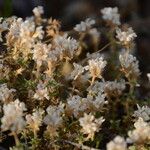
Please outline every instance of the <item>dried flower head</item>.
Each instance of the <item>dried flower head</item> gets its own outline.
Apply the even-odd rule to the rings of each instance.
[[[95,20],[91,19],[92,18],[88,18],[84,21],[81,21],[81,23],[76,25],[74,28],[74,30],[80,32],[84,32],[90,29],[92,26],[93,25],[95,24]]]
[[[137,108],[139,109],[135,111],[133,116],[138,118],[142,118],[145,122],[150,121],[150,107],[146,106],[144,106],[140,107],[137,103]]]
[[[107,62],[105,61],[104,61],[103,57],[98,58],[89,60],[88,65],[87,67],[86,65],[86,70],[89,70],[90,73],[92,78],[92,83],[90,84],[94,84],[93,83],[96,77],[97,78],[102,78],[102,70],[103,72],[105,65],[106,67]]]
[[[47,87],[46,87],[45,83],[40,82],[37,86],[37,89],[35,95],[34,93],[34,98],[40,100],[46,99],[49,100],[49,92]]]
[[[103,117],[97,119],[91,114],[84,114],[84,117],[80,118],[79,119],[80,125],[82,128],[82,130],[80,130],[84,133],[82,134],[86,134],[88,135],[86,139],[86,140],[91,139],[95,138],[94,137],[95,132],[99,132],[100,128],[102,124],[105,120],[104,118],[103,120]]]
[[[107,21],[111,21],[113,24],[120,25],[120,14],[118,12],[118,8],[117,7],[111,8],[112,7],[108,7],[104,8],[101,10],[102,16],[103,14],[102,18]]]
[[[21,131],[25,126],[26,123],[23,117],[24,115],[24,113],[22,112],[26,111],[26,108],[24,103],[19,101],[17,98],[14,102],[10,102],[9,104],[4,104],[3,109],[4,115],[1,120],[2,124],[1,127],[3,131],[8,130],[14,131],[17,132]]]
[[[107,150],[127,150],[127,145],[125,139],[119,136],[116,136],[114,139],[107,144]]]
[[[119,57],[119,58],[122,68],[122,70],[121,68],[122,72],[124,72],[126,77],[129,79],[135,79],[140,75],[139,64],[138,60],[133,55],[129,54],[121,54]]]
[[[116,33],[117,34],[116,37],[123,45],[127,45],[132,42],[133,42],[133,40],[138,36],[136,34],[131,27],[129,28],[127,28],[126,31],[122,31],[121,29],[117,28]]]
[[[37,17],[40,17],[43,13],[44,15],[44,10],[42,6],[37,6],[39,7],[35,7],[33,10],[34,15]]]
[[[31,114],[26,115],[26,122],[28,126],[32,131],[33,129],[33,132],[37,132],[38,131],[40,126],[41,126],[44,112],[44,110],[40,109],[36,109],[38,110],[34,110],[31,116]]]
[[[133,131],[129,131],[128,133],[129,137],[129,139],[133,142],[141,144],[146,143],[149,141],[150,141],[150,125],[141,118],[139,118],[134,124],[135,129]]]
[[[0,101],[2,101],[4,103],[9,103],[7,102],[12,101],[13,97],[13,92],[17,92],[16,91],[15,89],[8,89],[7,84],[0,84]]]
[[[62,59],[65,58],[66,60],[70,59],[68,60],[72,59],[75,53],[75,50],[79,49],[78,48],[78,42],[74,39],[70,37],[69,38],[67,34],[62,35],[64,36],[60,36],[60,35],[55,37],[54,42],[54,43],[56,46],[56,50],[59,51],[60,55],[61,60]]]

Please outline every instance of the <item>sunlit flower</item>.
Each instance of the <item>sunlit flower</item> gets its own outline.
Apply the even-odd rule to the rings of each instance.
[[[93,83],[96,77],[97,78],[102,78],[102,71],[103,71],[105,66],[106,66],[107,63],[108,62],[104,61],[103,57],[98,58],[89,60],[88,65],[87,67],[86,65],[86,70],[89,70],[90,73],[92,78],[92,85]]]
[[[119,41],[125,45],[129,44],[128,43],[133,41],[137,36],[136,34],[131,27],[129,28],[125,31],[120,30],[122,29],[117,28],[116,33],[117,34],[116,37]]]
[[[74,28],[74,30],[78,31],[79,32],[84,32],[91,28],[93,24],[94,25],[95,24],[95,20],[91,19],[92,18],[88,18],[84,21],[81,21],[81,23],[76,25]]]
[[[103,16],[101,17],[105,20],[111,21],[113,24],[120,25],[120,14],[118,12],[118,8],[116,7],[113,8],[109,7],[105,7],[107,8],[103,8],[101,11],[101,12]]]
[[[128,132],[129,138],[132,142],[141,143],[141,144],[146,142],[150,140],[150,125],[141,118],[139,118],[134,124],[135,129],[132,131],[130,131]]]
[[[4,115],[1,120],[2,124],[1,126],[2,130],[5,130],[3,131],[7,130],[16,131],[16,132],[20,131],[24,128],[26,123],[25,122],[24,117],[23,119],[24,113],[22,112],[26,111],[26,108],[24,103],[19,101],[18,99],[13,102],[8,103],[10,104],[4,104],[3,109]]]
[[[133,116],[137,117],[138,119],[140,117],[141,118],[145,121],[150,121],[150,107],[146,106],[139,107],[141,106],[137,105],[138,110],[135,111]]]
[[[36,109],[38,110],[34,110],[34,111],[31,116],[31,114],[26,115],[26,122],[30,129],[31,129],[35,132],[38,131],[40,126],[41,126],[44,112],[42,109]]]
[[[127,150],[127,145],[125,139],[119,136],[116,136],[114,139],[107,144],[107,150]]]
[[[102,124],[102,123],[106,120],[102,118],[104,117],[101,117],[97,119],[91,114],[84,114],[84,116],[85,117],[79,118],[80,125],[82,128],[82,130],[80,130],[84,133],[82,134],[86,134],[88,135],[87,140],[91,138],[92,140],[94,137],[95,132],[98,132],[99,131]]]
[[[40,82],[37,86],[37,89],[35,95],[34,93],[34,98],[40,100],[42,100],[46,98],[48,101],[49,97],[49,94],[48,89],[44,83]]]
[[[39,7],[35,7],[33,10],[34,15],[38,17],[40,17],[43,13],[44,15],[44,10],[42,6],[37,6]]]

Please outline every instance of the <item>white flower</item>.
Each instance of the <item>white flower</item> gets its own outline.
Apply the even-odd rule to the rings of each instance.
[[[107,8],[103,8],[101,11],[101,12],[103,16],[101,17],[105,20],[112,21],[113,24],[120,25],[120,14],[118,12],[118,8],[116,7],[112,8],[110,7],[105,7]]]
[[[81,23],[76,25],[74,28],[74,30],[78,31],[79,32],[84,32],[91,28],[93,24],[94,25],[95,24],[95,20],[91,19],[92,18],[88,18],[84,21],[81,21]]]
[[[87,99],[82,98],[79,96],[77,95],[75,95],[67,99],[67,105],[70,110],[73,111],[73,115],[76,117],[78,117],[78,116],[80,112],[84,112],[87,108],[88,107],[88,103]]]
[[[100,128],[102,124],[102,123],[106,120],[102,118],[104,117],[101,117],[97,119],[91,114],[84,114],[84,117],[80,118],[79,119],[80,125],[82,128],[82,130],[80,130],[84,133],[82,134],[86,134],[88,135],[87,140],[90,138],[93,139],[94,137],[95,132],[99,132]]]
[[[125,139],[119,136],[116,136],[114,139],[107,144],[107,150],[127,150],[127,145]]]
[[[2,101],[4,103],[9,102],[7,101],[12,100],[12,96],[14,96],[11,94],[17,90],[13,89],[8,89],[7,84],[0,84],[0,101]]]
[[[147,73],[147,76],[150,82],[150,73]]]
[[[116,33],[116,35],[117,33],[116,38],[125,45],[128,44],[128,43],[133,41],[135,37],[136,38],[137,37],[136,33],[135,33],[131,27],[126,30],[128,31],[122,31],[121,29],[117,28]]]
[[[33,10],[34,15],[38,17],[40,17],[43,13],[44,15],[44,10],[42,6],[37,6],[39,7],[35,7]]]
[[[40,126],[41,126],[42,122],[42,120],[44,112],[42,109],[36,109],[38,110],[34,110],[31,116],[31,114],[26,115],[26,122],[28,126],[29,124],[29,127],[35,131],[38,131]]]
[[[49,99],[49,94],[48,89],[44,83],[40,82],[37,86],[37,89],[35,95],[34,93],[34,98],[39,100],[43,100],[45,97],[48,101]]]
[[[133,116],[139,118],[140,117],[145,121],[150,121],[150,107],[146,106],[144,106],[140,107],[137,103],[137,108],[139,109],[135,111]]]
[[[64,104],[60,103],[59,106],[50,106],[46,109],[47,113],[47,114],[44,119],[44,123],[49,126],[51,126],[55,128],[60,127],[61,126],[63,121],[62,116],[62,115],[64,111]]]
[[[100,36],[100,34],[96,28],[93,28],[89,30],[89,34],[91,34],[94,38],[98,39]]]
[[[85,69],[84,67],[76,63],[73,63],[74,69],[71,73],[71,78],[75,80],[83,73],[84,73]]]
[[[33,55],[33,61],[34,59],[39,67],[41,66],[43,62],[47,61],[49,50],[50,52],[51,46],[51,45],[44,44],[39,42],[39,44],[38,42],[35,46],[34,44]]]
[[[56,37],[55,36],[54,42],[56,46],[57,51],[59,48],[60,53],[60,57],[64,58],[68,57],[67,58],[71,59],[75,53],[75,49],[76,51],[78,47],[78,42],[74,39],[70,37],[69,38],[67,34],[62,35],[64,36],[60,36],[60,35]]]
[[[4,104],[3,109],[4,115],[1,120],[2,124],[1,126],[2,130],[4,130],[19,131],[23,129],[25,125],[26,124],[24,119],[23,116],[24,116],[23,111],[25,111],[26,110],[25,105],[22,101],[21,103],[18,99],[13,102],[8,103],[10,104]]]
[[[89,60],[88,65],[87,67],[86,65],[86,70],[90,70],[89,71],[92,77],[102,78],[102,72],[107,63],[108,62],[104,61],[103,57],[98,58]]]
[[[135,129],[132,131],[130,131],[128,132],[129,138],[132,142],[140,143],[144,143],[148,141],[150,141],[150,126],[146,121],[145,123],[143,119],[139,117],[139,118],[134,124]]]
[[[121,54],[119,57],[120,62],[122,67],[124,71],[128,73],[128,75],[135,74],[133,75],[139,76],[140,75],[139,64],[138,60],[133,55],[129,54]]]
[[[109,94],[117,95],[115,94],[120,95],[125,88],[126,88],[125,83],[125,82],[126,81],[122,80],[119,82],[118,83],[115,79],[115,81],[108,81],[104,82],[104,87],[105,91],[108,95]]]

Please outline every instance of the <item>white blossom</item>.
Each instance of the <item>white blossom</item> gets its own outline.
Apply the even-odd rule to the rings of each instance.
[[[137,108],[139,109],[135,111],[133,116],[139,118],[140,117],[145,121],[150,121],[150,107],[146,106],[144,106],[140,107],[137,103]]]
[[[39,44],[38,42],[35,46],[34,44],[33,55],[33,61],[34,59],[39,67],[41,66],[43,62],[47,61],[49,50],[50,52],[51,45],[44,44],[39,42]]]
[[[31,114],[26,115],[26,122],[29,127],[35,131],[38,131],[40,126],[41,126],[44,112],[42,109],[36,109],[38,110],[34,110],[31,116]]]
[[[119,136],[116,136],[114,139],[107,144],[107,150],[127,150],[127,145],[125,139]]]
[[[78,42],[74,39],[70,37],[69,38],[67,34],[62,35],[64,36],[60,36],[60,35],[56,37],[55,36],[54,42],[56,46],[56,49],[59,50],[60,53],[60,57],[64,58],[66,57],[70,59],[74,56],[75,52],[76,49],[77,51],[78,46]]]
[[[4,130],[18,131],[22,130],[24,128],[26,123],[25,122],[24,117],[23,119],[24,113],[22,112],[26,111],[25,105],[22,101],[21,103],[18,99],[13,102],[7,103],[9,104],[4,104],[3,109],[4,115],[1,120],[2,124],[1,126],[2,130],[6,131]]]
[[[126,88],[125,83],[125,81],[123,80],[119,81],[121,82],[114,80],[116,81],[108,81],[104,82],[104,88],[106,93],[108,94],[112,94],[117,95],[115,94],[120,95],[125,88]]]
[[[102,124],[105,120],[103,117],[101,117],[97,119],[91,114],[84,114],[84,117],[79,118],[80,125],[82,128],[82,130],[80,130],[84,133],[82,134],[86,134],[88,135],[87,139],[91,138],[92,140],[94,137],[95,132],[98,132],[99,131]]]
[[[147,73],[147,76],[150,82],[150,73]]]
[[[129,138],[132,142],[140,143],[144,143],[148,141],[150,141],[150,126],[146,121],[145,123],[143,119],[139,117],[139,118],[134,124],[135,129],[132,131],[130,131],[128,132]]]
[[[59,106],[51,106],[51,105],[46,109],[47,113],[47,114],[44,119],[44,123],[49,126],[51,126],[55,128],[60,127],[61,126],[63,122],[62,115],[64,111],[64,104],[60,103]]]
[[[139,67],[139,63],[137,59],[133,55],[129,54],[120,54],[119,58],[121,65],[124,70],[127,70],[125,71],[129,73],[127,74],[133,74],[137,76],[139,76],[140,72]]]
[[[89,71],[92,77],[102,78],[102,72],[107,63],[108,62],[104,61],[103,57],[99,57],[101,58],[92,59],[88,61],[88,66],[86,66],[86,70],[90,70]]]
[[[71,78],[75,80],[83,73],[84,73],[85,69],[84,67],[76,63],[73,63],[74,69],[71,73]]]
[[[48,89],[44,83],[40,82],[37,86],[37,89],[35,95],[34,93],[34,98],[39,100],[43,100],[45,97],[48,101],[49,99],[49,93]]]
[[[113,24],[120,25],[120,14],[118,12],[118,8],[116,7],[112,8],[110,7],[105,7],[107,8],[103,8],[101,11],[101,12],[103,16],[101,17],[105,20],[112,21]]]
[[[14,89],[8,89],[7,84],[0,84],[0,102],[1,100],[4,104],[5,103],[10,100],[12,99],[13,93],[13,92],[17,91]]]
[[[131,42],[138,36],[136,34],[131,27],[129,28],[125,31],[120,30],[122,29],[117,28],[116,33],[117,34],[116,37],[119,41],[126,45],[127,44],[130,42]]]
[[[44,10],[42,6],[37,6],[39,7],[35,7],[33,10],[34,15],[38,17],[40,17],[43,13],[44,15]]]
[[[78,31],[79,32],[84,32],[91,28],[93,24],[94,25],[95,24],[95,20],[91,19],[92,18],[88,18],[84,21],[81,21],[81,23],[76,25],[74,28],[74,30]]]
[[[77,95],[75,95],[67,99],[67,105],[70,110],[73,111],[73,114],[76,118],[78,116],[80,112],[82,112],[86,110],[88,106],[88,102],[87,99],[81,97]]]

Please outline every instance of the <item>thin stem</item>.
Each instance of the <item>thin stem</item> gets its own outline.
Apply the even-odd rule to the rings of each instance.
[[[20,142],[18,137],[16,133],[17,132],[12,132],[12,136],[13,135],[15,140],[16,146],[20,145]]]

